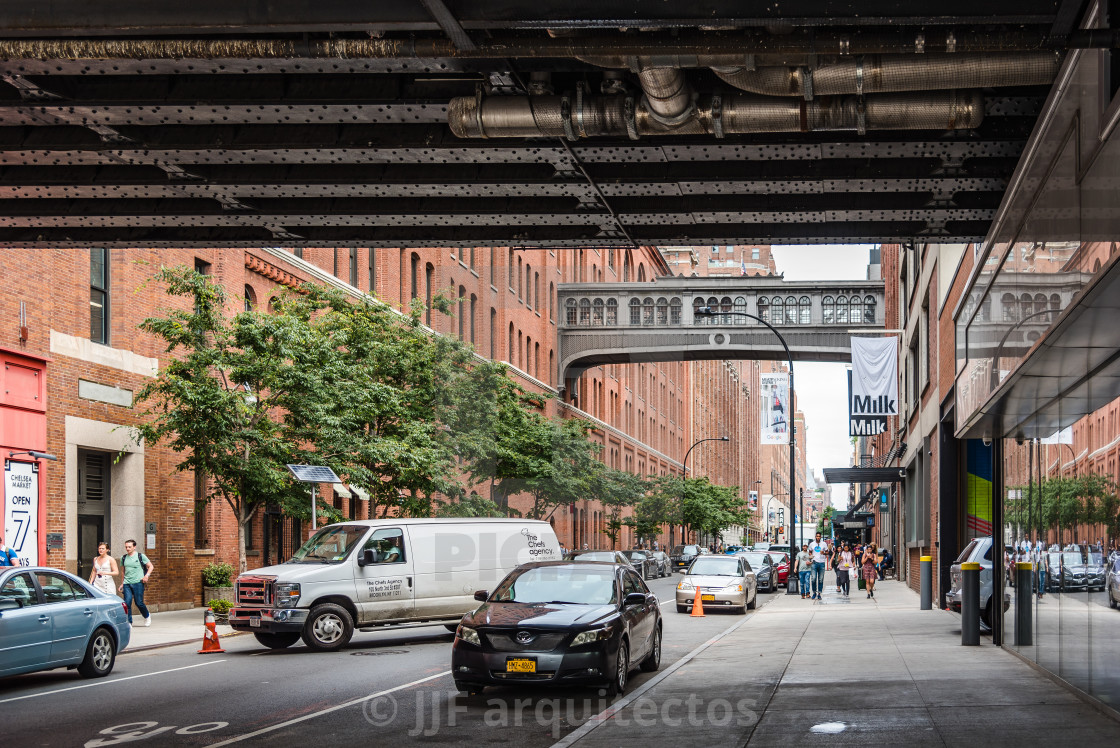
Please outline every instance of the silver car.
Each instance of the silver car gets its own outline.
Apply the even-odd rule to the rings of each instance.
[[[963,578],[961,568],[962,562],[976,562],[981,565],[980,578],[979,602],[981,619],[986,626],[991,627],[992,613],[991,597],[993,593],[992,565],[992,537],[981,537],[972,539],[959,555],[950,568],[951,588],[946,597],[950,610],[960,613],[961,609],[962,587]],[[1004,592],[1003,611],[1009,610],[1010,605],[1010,593]]]
[[[699,588],[702,606],[735,608],[742,613],[757,606],[757,580],[748,560],[739,556],[720,556],[704,555],[694,560],[676,587],[676,604],[678,613],[690,612]]]
[[[1108,569],[1106,585],[1110,606],[1114,608],[1120,607],[1120,555],[1112,558]]]
[[[118,653],[128,645],[130,632],[126,610],[121,599],[101,592],[69,573],[52,568],[36,567],[0,568],[0,677],[62,667],[76,668],[81,675],[88,677],[103,677],[111,672]]]

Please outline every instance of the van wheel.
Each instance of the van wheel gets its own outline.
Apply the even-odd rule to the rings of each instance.
[[[97,628],[87,645],[85,657],[77,667],[78,672],[85,677],[103,677],[108,675],[112,670],[115,660],[116,649],[114,639],[106,628]]]
[[[336,604],[324,603],[312,608],[301,635],[304,642],[309,648],[320,651],[337,651],[349,642],[353,634],[353,619],[345,608]]]
[[[279,633],[255,633],[254,636],[259,643],[269,649],[284,649],[289,647],[296,643],[300,638],[300,634],[296,632],[281,632]]]

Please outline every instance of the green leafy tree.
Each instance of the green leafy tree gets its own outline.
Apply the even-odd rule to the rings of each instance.
[[[835,511],[832,505],[825,507],[818,521],[816,532],[822,533],[822,536],[832,536],[832,523]]]

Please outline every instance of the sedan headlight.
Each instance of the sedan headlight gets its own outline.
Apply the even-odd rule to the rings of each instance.
[[[460,625],[456,633],[457,637],[463,641],[477,646],[481,646],[481,642],[477,630],[466,626]]]
[[[739,592],[743,590],[743,587],[741,583],[735,582],[737,583],[732,583],[725,586],[722,591],[727,592]]]
[[[693,589],[693,584],[686,578],[680,581],[676,589],[683,590],[689,590]]]
[[[611,637],[611,630],[608,626],[603,628],[584,631],[576,635],[570,646],[574,647],[597,642],[607,640]]]
[[[276,607],[285,608],[292,608],[296,606],[301,593],[300,584],[296,583],[279,583],[275,587],[274,603]]]

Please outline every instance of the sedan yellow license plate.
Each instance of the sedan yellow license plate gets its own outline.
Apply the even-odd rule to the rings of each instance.
[[[509,659],[507,662],[507,672],[536,673],[536,661],[528,659]]]
[[[701,602],[715,602],[715,594],[701,594]]]

